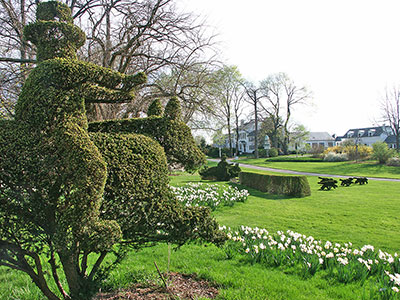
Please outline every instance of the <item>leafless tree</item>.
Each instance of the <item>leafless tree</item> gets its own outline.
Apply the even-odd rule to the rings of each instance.
[[[255,155],[255,159],[259,157],[258,153],[258,149],[259,127],[259,123],[260,103],[262,99],[264,96],[262,93],[262,88],[261,86],[257,86],[253,83],[248,81],[243,83],[243,86],[245,90],[246,96],[245,101],[252,105],[254,113],[255,129],[255,149],[254,153]]]
[[[236,136],[235,134],[236,142],[236,148],[235,155],[238,156],[239,154],[239,141],[240,135],[239,137],[240,125],[240,117],[241,117],[243,113],[245,108],[244,105],[246,94],[245,90],[243,89],[243,85],[240,85],[235,91],[235,95],[233,99],[233,111],[235,122],[235,126]]]
[[[232,133],[233,123],[235,116],[235,111],[238,113],[241,95],[239,94],[242,87],[242,78],[237,66],[227,66],[225,65],[215,72],[213,78],[212,91],[211,95],[214,101],[215,114],[227,128],[228,132],[228,136],[230,156],[233,156],[233,142]],[[238,147],[236,143],[236,150]]]
[[[400,152],[400,89],[398,86],[394,86],[390,89],[386,87],[385,95],[381,103],[381,108],[383,120],[384,122],[388,122],[392,130],[395,137],[396,143],[396,148],[397,152]]]
[[[87,42],[79,52],[80,58],[121,72],[130,74],[139,71],[144,71],[148,77],[148,85],[138,93],[136,101],[130,105],[122,104],[99,104],[88,108],[91,119],[106,119],[118,117],[136,116],[146,108],[151,99],[151,88],[162,74],[179,74],[175,79],[175,86],[185,86],[186,74],[190,73],[190,69],[213,62],[215,54],[215,37],[201,21],[191,13],[185,13],[178,10],[172,0],[63,0],[70,7],[76,24],[84,30],[87,36]],[[34,61],[34,49],[31,45],[24,42],[22,32],[24,25],[34,20],[34,13],[38,0],[0,0],[1,7],[0,18],[0,55],[7,58],[8,62],[19,62],[21,71],[25,69],[26,63]],[[179,91],[174,90],[164,91],[166,96],[181,93],[183,102],[187,100],[188,94],[183,96],[188,89],[184,88]],[[11,78],[10,73],[16,67],[8,67],[2,69],[2,78]],[[197,85],[204,72],[198,72]],[[21,78],[15,86],[19,87],[25,78]],[[12,110],[11,106],[4,111]],[[192,86],[197,84],[193,81]]]
[[[305,104],[311,98],[311,94],[305,86],[299,87],[284,73],[277,73],[269,76],[261,83],[263,94],[266,100],[266,103],[262,102],[260,105],[265,113],[269,116],[273,126],[273,129],[277,137],[281,126],[283,129],[283,151],[287,154],[290,136],[289,127],[289,123],[291,119],[293,107],[299,104]],[[274,143],[276,148],[276,141],[270,140]]]

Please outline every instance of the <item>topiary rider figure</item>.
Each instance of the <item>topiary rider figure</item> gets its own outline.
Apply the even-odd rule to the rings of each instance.
[[[182,244],[189,239],[202,238],[209,241],[224,240],[217,232],[217,224],[210,216],[209,211],[201,208],[184,209],[171,197],[168,186],[166,157],[162,147],[152,138],[130,133],[97,133],[89,134],[85,108],[85,102],[125,102],[133,100],[135,88],[146,81],[144,73],[129,76],[92,64],[77,60],[76,50],[85,43],[85,36],[81,29],[73,24],[69,8],[62,3],[52,1],[40,3],[37,8],[37,21],[24,29],[25,38],[36,45],[38,65],[30,74],[24,85],[16,106],[15,120],[0,122],[0,264],[26,272],[49,300],[57,300],[61,298],[48,286],[40,255],[47,255],[52,277],[58,290],[64,299],[89,299],[95,277],[105,257],[123,237],[124,243],[133,246],[164,240]],[[57,255],[60,260],[69,289],[64,289],[58,274]],[[88,268],[88,256],[92,253],[98,254],[92,267]]]

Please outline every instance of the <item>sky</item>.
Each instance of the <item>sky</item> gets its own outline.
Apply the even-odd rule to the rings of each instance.
[[[257,83],[271,74],[284,71],[298,86],[306,86],[313,94],[311,104],[294,109],[293,121],[306,127],[309,131],[316,132],[326,131],[331,134],[344,135],[348,129],[382,125],[380,103],[385,93],[385,89],[400,85],[400,0],[215,0],[177,0],[178,7],[200,16],[218,35],[219,45],[223,61],[229,65],[236,65],[246,79]]]

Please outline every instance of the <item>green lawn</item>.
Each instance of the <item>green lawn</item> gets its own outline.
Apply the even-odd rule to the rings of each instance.
[[[358,162],[360,163],[350,162],[304,162],[282,161],[277,161],[262,158],[258,159],[242,159],[238,160],[239,163],[248,164],[265,167],[272,168],[290,170],[302,172],[320,173],[327,174],[351,176],[379,177],[382,178],[391,178],[400,179],[400,167],[381,165],[378,164],[374,161]]]
[[[234,226],[243,225],[263,227],[271,231],[290,229],[307,235],[312,235],[317,239],[341,243],[351,241],[356,246],[370,244],[392,253],[400,250],[400,222],[398,217],[400,213],[399,199],[400,183],[370,181],[369,185],[361,186],[341,187],[331,191],[319,191],[316,177],[308,177],[312,192],[311,196],[304,198],[292,198],[269,195],[250,189],[251,195],[245,203],[236,203],[234,207],[226,207],[213,212],[221,225]],[[311,279],[304,279],[298,275],[298,271],[287,268],[268,268],[259,264],[252,264],[239,256],[227,260],[223,250],[211,245],[188,245],[172,252],[170,270],[186,273],[197,273],[200,277],[208,279],[218,285],[220,290],[220,299],[235,299],[240,300],[269,299],[362,299],[363,292],[368,295],[369,288],[374,286],[374,282],[369,282],[363,287],[356,283],[346,285],[327,278],[325,272],[319,272]],[[157,277],[153,262],[156,261],[162,271],[167,271],[168,250],[166,245],[161,245],[136,252],[132,251],[126,259],[114,272],[103,288],[125,288],[131,283]],[[15,271],[0,268],[0,299],[42,300],[40,293],[27,277]],[[170,176],[172,185],[179,185],[199,180],[199,175]]]

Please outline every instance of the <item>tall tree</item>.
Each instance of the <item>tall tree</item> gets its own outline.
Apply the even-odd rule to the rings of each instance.
[[[258,151],[259,129],[259,112],[260,108],[259,107],[261,100],[264,96],[262,93],[262,87],[260,86],[257,87],[254,83],[247,81],[243,83],[243,86],[245,90],[246,95],[246,99],[245,101],[252,105],[254,114],[255,130],[255,148],[254,155],[255,153],[255,158],[259,158]]]
[[[397,152],[400,152],[400,88],[395,86],[390,89],[386,88],[385,95],[381,102],[381,106],[383,121],[388,123],[392,130],[395,137],[396,143],[396,148]]]
[[[89,119],[94,120],[107,119],[119,117],[138,116],[140,111],[145,111],[148,105],[155,97],[149,97],[149,87],[159,78],[160,74],[172,72],[183,74],[200,64],[209,64],[215,54],[214,41],[215,37],[207,31],[204,23],[200,21],[191,13],[185,13],[178,10],[175,5],[176,0],[63,0],[71,8],[75,22],[79,24],[87,35],[87,42],[79,53],[80,58],[115,70],[128,75],[142,70],[147,74],[149,86],[145,86],[138,94],[134,103],[124,104],[93,104],[88,107]],[[21,64],[21,58],[31,62],[34,57],[35,51],[33,46],[22,39],[22,29],[24,25],[34,19],[34,12],[38,0],[1,0],[0,23],[0,55],[10,57],[9,61],[17,61]],[[1,78],[11,78],[10,74],[15,68],[4,64]],[[20,78],[13,86],[17,96],[24,78]],[[11,94],[8,90],[3,93],[3,98],[10,99]],[[8,105],[2,112],[13,111],[12,105]],[[185,76],[177,76],[178,86]],[[14,49],[21,49],[18,53]],[[3,83],[1,88],[7,87]],[[171,97],[171,92],[166,97]]]
[[[233,136],[232,132],[233,126],[233,120],[231,120],[235,118],[235,109],[239,109],[239,107],[235,108],[235,103],[237,107],[241,101],[236,97],[240,97],[240,92],[242,80],[241,74],[236,66],[225,66],[218,70],[214,73],[213,80],[214,84],[212,86],[212,96],[214,100],[214,105],[216,114],[225,124],[228,132],[229,150],[230,156],[233,156]]]
[[[281,126],[284,132],[284,137],[282,146],[284,153],[288,153],[288,146],[290,137],[289,126],[293,110],[293,107],[299,104],[305,104],[311,98],[311,94],[305,86],[297,86],[292,79],[290,79],[286,73],[278,73],[268,76],[262,83],[262,92],[267,100],[265,104],[261,103],[263,109],[270,117],[274,125],[274,130],[277,132]]]

